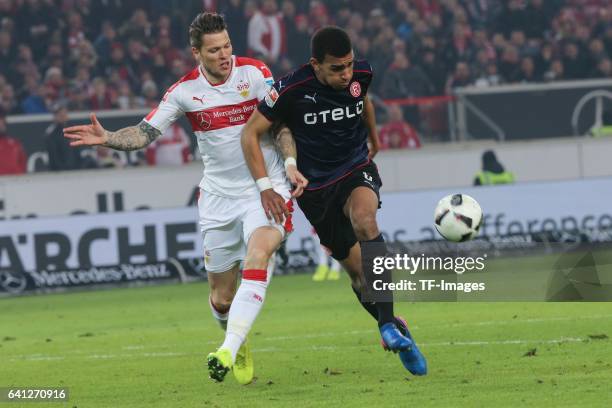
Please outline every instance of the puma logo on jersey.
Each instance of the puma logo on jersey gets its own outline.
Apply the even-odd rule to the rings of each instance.
[[[364,105],[363,101],[359,101],[353,106],[347,106],[343,108],[328,109],[315,113],[308,113],[304,114],[304,123],[307,125],[314,125],[318,123],[326,123],[329,121],[335,122],[344,120],[345,118],[350,119],[362,114],[364,109]]]
[[[316,92],[311,96],[306,94],[304,95],[304,99],[312,100],[315,104],[317,103],[316,98],[317,93]]]
[[[202,104],[204,104],[203,98],[199,98],[195,96],[193,96],[192,99],[194,101],[198,101]]]

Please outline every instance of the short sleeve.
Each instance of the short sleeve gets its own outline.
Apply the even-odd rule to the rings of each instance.
[[[144,119],[144,121],[163,133],[184,113],[183,109],[180,107],[178,94],[180,90],[176,88],[176,84],[168,89],[157,108],[153,109]]]
[[[273,122],[281,118],[284,108],[287,103],[289,97],[286,92],[280,93],[279,91],[280,87],[279,82],[275,82],[273,86],[269,90],[263,99],[258,105],[258,109],[269,121]]]
[[[355,62],[354,71],[355,74],[363,88],[364,94],[367,93],[369,87],[371,83],[373,76],[373,71],[371,65],[365,60],[360,60]]]
[[[256,93],[256,97],[260,103],[268,94],[270,90],[274,83],[274,79],[272,73],[265,64],[262,63],[262,66],[258,69],[262,77],[261,81],[258,81]]]

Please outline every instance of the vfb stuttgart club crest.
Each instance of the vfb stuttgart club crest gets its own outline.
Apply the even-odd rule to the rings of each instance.
[[[240,81],[237,86],[237,89],[241,96],[245,98],[248,97],[249,94],[250,84],[247,82]]]
[[[355,81],[351,83],[349,88],[350,92],[353,97],[359,97],[361,94],[361,86],[359,82]]]
[[[212,121],[210,115],[206,112],[198,112],[197,115],[197,119],[200,125],[203,129],[208,129],[211,127]]]

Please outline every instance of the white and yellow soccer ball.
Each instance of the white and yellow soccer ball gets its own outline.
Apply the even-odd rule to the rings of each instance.
[[[483,220],[483,212],[478,202],[470,196],[465,194],[455,194],[447,196],[440,200],[435,209],[434,216],[434,223],[437,230],[445,239],[455,242],[461,242],[470,240],[477,236]]]

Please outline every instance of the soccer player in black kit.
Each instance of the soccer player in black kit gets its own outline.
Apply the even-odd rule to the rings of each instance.
[[[329,26],[319,29],[312,37],[310,62],[277,81],[251,117],[242,132],[242,146],[247,164],[260,190],[262,203],[267,214],[280,222],[288,213],[284,199],[273,190],[267,175],[258,139],[274,125],[281,123],[288,127],[279,133],[277,143],[284,157],[287,175],[295,187],[294,194],[300,207],[318,234],[322,244],[328,248],[335,259],[339,260],[350,275],[352,287],[363,307],[377,320],[384,348],[399,353],[403,366],[415,375],[424,375],[427,371],[426,361],[416,345],[403,319],[394,316],[392,299],[386,302],[367,302],[361,300],[361,291],[366,282],[370,288],[374,278],[372,268],[362,268],[361,244],[385,243],[376,223],[376,213],[379,207],[379,192],[382,182],[372,158],[376,153],[378,144],[373,105],[366,95],[373,75],[368,62],[354,60],[351,42],[346,32],[338,27]],[[384,245],[372,245],[383,250],[377,256],[385,256]],[[372,150],[368,149],[368,137],[372,143]]]

